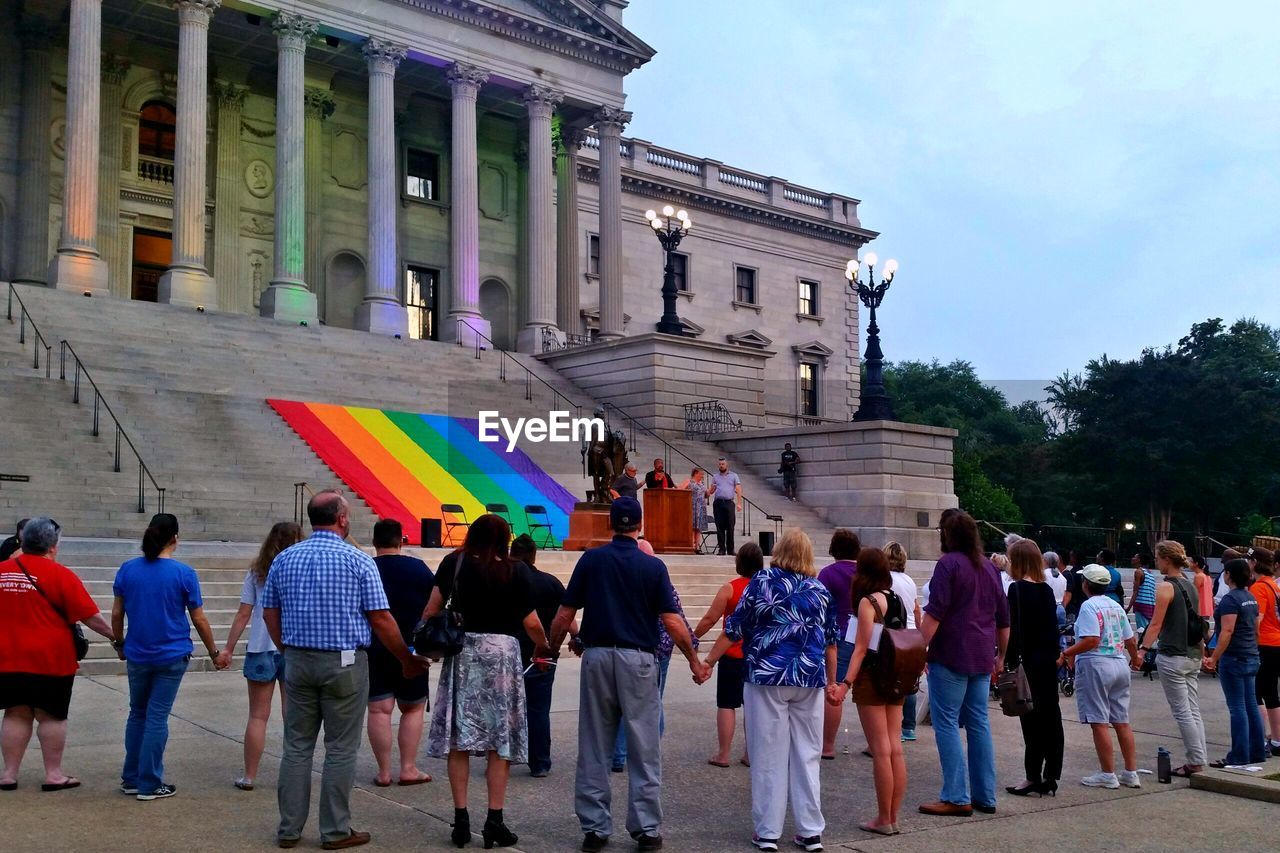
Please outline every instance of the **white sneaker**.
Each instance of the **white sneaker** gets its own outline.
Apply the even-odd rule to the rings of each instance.
[[[1125,787],[1138,789],[1136,788],[1142,788],[1139,775],[1137,771],[1130,771],[1126,770],[1120,772],[1118,775],[1119,784]]]
[[[778,846],[777,839],[769,839],[756,836],[752,838],[755,847],[762,851],[778,851]]]
[[[1091,775],[1081,779],[1081,784],[1087,787],[1113,789],[1118,789],[1121,785],[1115,773],[1106,773],[1100,771]]]

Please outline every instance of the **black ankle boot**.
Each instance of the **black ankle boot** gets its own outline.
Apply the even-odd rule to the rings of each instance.
[[[494,847],[508,847],[517,843],[518,837],[505,826],[502,809],[489,809],[482,833],[485,850]]]
[[[452,826],[451,841],[455,846],[460,848],[466,846],[471,841],[471,834],[468,809],[463,808],[461,809],[455,808],[454,820]]]

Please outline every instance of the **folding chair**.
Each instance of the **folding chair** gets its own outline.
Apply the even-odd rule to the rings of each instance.
[[[510,527],[511,521],[510,512],[508,506],[504,503],[487,503],[485,506],[486,513],[497,515],[503,518]]]
[[[560,547],[555,539],[550,522],[549,513],[544,505],[525,505],[523,509],[529,534],[541,548],[556,549]],[[537,530],[544,530],[546,539],[541,543],[537,543]],[[534,517],[541,517],[541,521],[537,521]]]
[[[442,526],[445,532],[443,538],[442,545],[449,546],[454,528],[461,528],[465,531],[469,529],[469,524],[464,507],[458,504],[441,504],[441,518]],[[462,521],[448,521],[447,514],[462,518]]]
[[[701,532],[701,538],[699,548],[699,554],[713,553],[715,549],[713,546],[709,551],[707,546],[708,540],[715,540],[717,532],[712,522],[708,521]]]

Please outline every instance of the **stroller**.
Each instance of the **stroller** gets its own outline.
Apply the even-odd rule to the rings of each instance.
[[[1070,697],[1075,693],[1074,676],[1074,670],[1065,664],[1058,669],[1057,675],[1059,686],[1064,696]],[[1074,644],[1076,640],[1074,633],[1074,617],[1067,616],[1060,628],[1060,651],[1064,652],[1068,648]]]

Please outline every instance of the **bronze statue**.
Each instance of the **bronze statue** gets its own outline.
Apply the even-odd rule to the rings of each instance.
[[[597,407],[594,412],[594,416],[605,422],[604,439],[593,439],[583,445],[582,451],[587,473],[592,479],[593,489],[587,496],[588,502],[606,505],[612,503],[611,488],[612,483],[628,462],[625,435],[621,430],[612,430],[605,416],[604,407]]]

